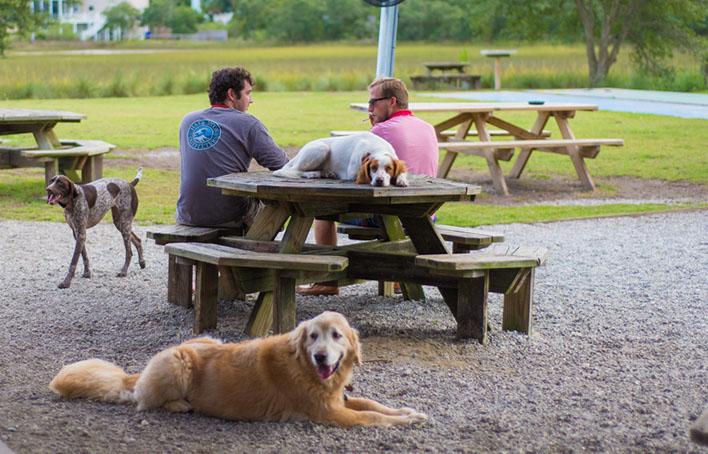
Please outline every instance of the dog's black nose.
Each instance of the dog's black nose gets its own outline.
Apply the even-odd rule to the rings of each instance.
[[[314,358],[317,364],[322,364],[326,361],[326,357],[327,358],[325,354],[318,353],[314,355]]]

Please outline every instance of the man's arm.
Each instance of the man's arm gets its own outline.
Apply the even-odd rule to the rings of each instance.
[[[255,159],[258,164],[270,170],[277,170],[284,166],[288,161],[287,155],[275,142],[265,127],[260,121],[256,121],[250,129],[248,138],[249,142],[248,149],[251,157]]]

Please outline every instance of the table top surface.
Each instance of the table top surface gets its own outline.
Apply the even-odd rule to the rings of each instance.
[[[512,55],[516,53],[516,50],[512,49],[500,49],[496,50],[481,50],[479,54],[490,57],[507,57]]]
[[[318,203],[324,200],[391,204],[400,203],[417,203],[423,201],[460,201],[469,200],[481,191],[480,186],[461,183],[419,175],[409,175],[409,187],[375,187],[365,184],[357,184],[351,181],[328,179],[297,179],[276,177],[270,172],[246,172],[229,174],[207,180],[207,186],[220,188],[234,195],[258,198],[264,200],[275,200],[310,203]]]
[[[442,61],[440,62],[424,62],[423,65],[428,68],[434,69],[455,68],[463,68],[468,66],[471,64],[464,62],[458,62],[450,61],[446,62]]]
[[[79,122],[87,117],[78,113],[63,111],[40,110],[30,109],[12,109],[0,108],[0,124],[16,123],[41,122],[53,121],[62,122]]]
[[[486,103],[464,102],[414,102],[409,104],[409,109],[415,112],[460,112],[479,113],[499,111],[562,111],[566,112],[575,111],[593,111],[598,109],[597,105],[587,104],[553,103],[536,104],[522,103]],[[368,103],[353,103],[349,106],[355,110],[368,112]]]

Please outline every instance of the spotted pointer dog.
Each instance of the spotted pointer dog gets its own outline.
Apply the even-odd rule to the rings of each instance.
[[[132,223],[138,207],[138,199],[135,188],[142,176],[142,168],[139,168],[135,179],[129,183],[123,180],[110,178],[101,179],[82,185],[75,184],[67,176],[59,175],[52,178],[47,187],[47,202],[52,205],[58,204],[63,208],[66,221],[71,228],[75,239],[75,246],[69,269],[59,288],[69,288],[78,263],[79,254],[82,258],[84,266],[83,277],[90,278],[91,274],[88,255],[85,247],[86,230],[98,224],[110,208],[112,213],[113,223],[122,235],[125,248],[125,262],[118,276],[125,277],[132,257],[131,242],[137,249],[140,267],[145,268],[141,239],[132,231]]]

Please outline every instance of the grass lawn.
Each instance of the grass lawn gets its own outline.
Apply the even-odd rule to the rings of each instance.
[[[60,54],[61,48],[32,46],[9,50],[7,59],[0,59],[0,99],[117,97],[184,94],[197,93],[206,89],[212,71],[223,66],[243,65],[254,73],[260,91],[347,91],[364,89],[374,76],[377,48],[376,42],[351,44],[339,43],[287,46],[262,46],[239,42],[190,44],[181,42],[131,41],[117,44],[100,45],[100,49],[125,51],[140,48],[144,53]],[[408,83],[410,76],[424,73],[423,63],[427,61],[468,60],[468,73],[481,75],[483,87],[493,87],[493,62],[479,53],[484,48],[515,48],[519,51],[504,63],[503,86],[509,88],[570,88],[587,86],[587,63],[584,46],[580,44],[561,44],[477,43],[398,43],[396,49],[396,74]],[[672,60],[677,72],[670,78],[652,78],[637,72],[631,63],[628,51],[622,50],[608,77],[607,85],[615,87],[694,91],[705,90],[700,58],[678,52]]]
[[[682,119],[669,117],[608,112],[579,112],[571,124],[577,137],[619,137],[625,140],[625,148],[605,148],[595,160],[588,160],[591,176],[621,176],[706,183],[708,179],[708,158],[705,150],[708,134],[705,120]],[[184,113],[206,107],[206,94],[154,97],[6,101],[2,107],[68,110],[86,114],[89,119],[79,124],[58,125],[57,131],[60,138],[102,139],[113,143],[121,149],[149,150],[178,145],[177,130]],[[332,129],[366,129],[365,115],[348,109],[349,102],[363,102],[367,97],[364,91],[350,92],[304,92],[256,93],[255,102],[250,111],[264,122],[281,146],[299,146],[315,138],[328,136]],[[581,206],[565,207],[536,205],[499,207],[470,204],[448,204],[440,212],[440,222],[456,225],[474,225],[513,222],[527,222],[659,211],[678,208],[661,204]],[[62,211],[44,204],[43,173],[42,169],[0,170],[0,219],[63,220]],[[146,168],[143,180],[138,188],[141,200],[138,221],[147,224],[172,222],[179,181],[178,172]],[[537,153],[530,160],[524,178],[543,178],[552,174],[575,175],[568,157],[546,153]],[[133,179],[135,168],[111,166],[113,156],[108,155],[104,175]],[[473,156],[462,156],[455,162],[455,168],[487,169],[484,160]],[[530,126],[535,115],[521,113],[506,117]],[[9,136],[12,144],[28,143],[29,137]],[[420,115],[431,122],[442,119],[444,115]],[[551,123],[552,136],[558,137],[559,133]],[[510,163],[501,163],[507,172]],[[687,207],[705,206],[704,203]]]

